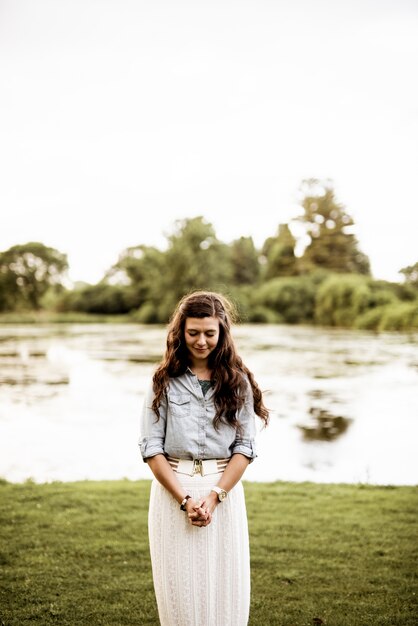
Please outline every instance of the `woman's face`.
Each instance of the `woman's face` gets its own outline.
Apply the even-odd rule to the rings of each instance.
[[[197,318],[187,317],[185,322],[184,335],[186,345],[193,362],[199,363],[206,361],[212,351],[216,348],[219,338],[219,320],[215,317],[211,317]]]

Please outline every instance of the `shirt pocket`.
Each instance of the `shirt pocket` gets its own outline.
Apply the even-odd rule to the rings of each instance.
[[[170,393],[168,396],[168,401],[170,413],[173,417],[179,418],[188,417],[191,411],[191,398],[190,394],[178,394]]]

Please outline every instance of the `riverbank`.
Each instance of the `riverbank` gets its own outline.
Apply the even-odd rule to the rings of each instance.
[[[303,326],[327,329],[340,329],[380,333],[399,333],[416,335],[418,331],[417,303],[404,303],[396,307],[380,307],[370,312],[360,324],[348,324],[332,322],[323,323],[305,320],[290,322],[274,316],[262,316],[251,319],[249,323],[264,324],[276,324],[294,326]],[[46,310],[34,311],[0,313],[0,325],[26,324],[30,325],[65,324],[136,324],[141,325],[145,323],[138,314],[134,312],[123,314],[100,314],[77,312],[55,312]],[[156,325],[147,322],[149,326]],[[162,323],[157,325],[166,326]]]
[[[0,313],[0,324],[77,324],[124,323],[137,323],[133,317],[127,314],[123,315],[112,315],[72,312],[55,312],[43,310],[39,311],[14,312],[6,313]]]
[[[356,485],[325,485],[309,483],[247,483],[245,487],[251,540],[252,594],[250,626],[310,626],[315,623],[330,626],[415,626],[417,611],[417,562],[416,523],[418,508],[418,493],[415,487],[383,487]],[[150,481],[120,481],[36,484],[30,482],[23,484],[0,483],[0,529],[1,535],[0,562],[2,566],[0,623],[5,626],[48,625],[72,626],[76,625],[159,625],[152,585],[147,533],[147,512]]]

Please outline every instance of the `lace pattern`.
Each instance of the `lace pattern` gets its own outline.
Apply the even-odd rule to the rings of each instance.
[[[240,481],[229,493],[227,499],[216,508],[210,525],[202,528],[191,525],[175,500],[164,487],[154,480],[151,489],[149,516],[149,537],[154,585],[161,626],[247,626],[249,614],[250,594],[250,574],[248,528],[243,487]],[[196,499],[204,497],[217,482],[218,475],[201,476],[197,474],[193,477],[177,474],[178,478],[188,493]]]

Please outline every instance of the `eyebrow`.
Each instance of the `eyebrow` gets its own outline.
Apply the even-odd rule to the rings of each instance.
[[[214,327],[213,328],[209,328],[205,330],[201,331],[201,330],[194,327],[187,327],[187,332],[193,331],[194,332],[202,332],[206,333],[211,332],[217,332],[218,329]]]

